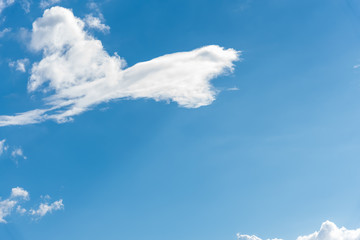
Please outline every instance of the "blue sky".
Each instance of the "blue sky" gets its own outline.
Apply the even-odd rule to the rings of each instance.
[[[43,16],[45,10],[38,1],[15,0],[0,13],[0,78],[0,140],[5,140],[0,158],[0,195],[2,201],[14,201],[28,212],[21,214],[15,208],[5,217],[6,223],[0,223],[0,239],[23,240],[103,239],[212,240],[237,239],[236,233],[244,234],[241,239],[256,240],[255,235],[262,239],[272,238],[291,239],[306,235],[311,240],[330,239],[307,235],[319,231],[341,231],[326,220],[353,230],[351,240],[360,240],[359,154],[360,90],[360,2],[353,0],[290,1],[286,0],[164,1],[157,0],[141,1],[60,1],[52,5],[62,7],[48,10],[48,17]],[[100,67],[94,71],[73,62],[64,67],[64,59],[55,57],[68,50],[53,48],[51,26],[40,33],[31,26],[35,22],[48,26],[54,14],[62,21],[81,19],[84,28],[68,29],[75,24],[64,24],[62,37],[69,31],[69,46],[74,49],[78,42],[94,44],[98,38],[104,48],[88,47],[79,50],[82,57],[93,50],[93,61],[127,65],[115,73],[117,81],[140,83],[133,85],[101,85],[78,92],[68,86],[82,77],[95,81],[114,70]],[[27,118],[14,121],[10,116],[38,109],[47,109],[48,97],[75,102],[67,106],[49,105],[57,109],[38,115],[29,123]],[[35,74],[37,82],[46,81],[32,92],[27,86]],[[59,119],[58,114],[82,107],[82,112]],[[38,211],[42,203],[53,210],[44,213]],[[87,36],[72,39],[75,30]],[[116,92],[108,98],[101,98],[111,90]],[[54,66],[44,61],[50,58],[55,59]],[[44,68],[34,68],[42,60]],[[134,64],[156,59],[143,65]],[[53,74],[61,66],[64,70]]]

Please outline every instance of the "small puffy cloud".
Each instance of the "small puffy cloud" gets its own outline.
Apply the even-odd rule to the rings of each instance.
[[[50,204],[46,203],[41,203],[38,209],[36,210],[32,209],[30,210],[30,214],[37,217],[42,217],[49,213],[51,213],[54,211],[56,211],[64,209],[64,207],[63,200],[61,199],[59,200],[54,202]]]
[[[15,188],[13,188],[11,194],[11,198],[21,198],[25,200],[28,200],[29,198],[29,193],[25,190],[23,188],[17,187]]]
[[[106,33],[110,31],[110,27],[102,23],[101,19],[97,17],[94,17],[94,16],[90,14],[85,16],[84,22],[85,22],[87,27],[90,28],[101,31],[102,32]]]
[[[19,204],[30,200],[30,196],[27,191],[20,187],[17,187],[12,189],[11,193],[9,198],[0,201],[0,223],[6,223],[8,222],[4,219],[9,216],[13,213],[16,213],[25,216],[27,215],[33,217],[35,216],[38,219],[44,216],[49,213],[59,210],[64,209],[63,199],[61,199],[50,204],[46,203],[41,203],[37,210],[32,209],[28,210]]]
[[[156,101],[173,101],[186,108],[196,108],[211,104],[215,99],[217,91],[210,82],[214,77],[233,71],[234,61],[238,61],[240,52],[233,49],[227,49],[214,45],[206,46],[192,51],[169,54],[144,62],[138,63],[131,67],[126,68],[126,62],[116,54],[110,55],[105,51],[101,42],[84,30],[86,23],[75,16],[71,10],[60,7],[54,7],[45,11],[43,16],[34,22],[31,37],[31,48],[35,51],[43,52],[43,58],[33,65],[28,85],[28,92],[33,93],[38,92],[44,94],[44,108],[8,116],[0,116],[0,126],[22,125],[42,122],[48,120],[54,120],[60,123],[71,120],[75,116],[91,109],[100,104],[119,99],[137,99],[141,98],[152,99]]]
[[[333,222],[327,221],[326,220],[321,226],[320,230],[308,235],[300,236],[296,239],[299,240],[360,240],[360,228],[353,230],[349,230],[344,227],[338,228]],[[262,239],[254,235],[250,236],[251,235],[243,235],[237,234],[237,236],[238,240],[262,240]],[[274,239],[271,240],[281,240],[276,238]]]
[[[60,0],[41,0],[39,5],[40,7],[40,8],[44,9],[56,4],[60,3],[62,1]]]
[[[26,59],[20,59],[15,61],[11,61],[9,64],[10,67],[14,68],[18,71],[22,72],[26,72],[26,67],[29,63],[29,59],[25,58]]]
[[[5,217],[9,216],[12,212],[15,206],[18,205],[21,200],[29,200],[29,196],[28,192],[21,188],[17,187],[18,188],[13,188],[11,194],[9,198],[4,200],[0,201],[0,223],[7,223],[7,220],[6,222]]]

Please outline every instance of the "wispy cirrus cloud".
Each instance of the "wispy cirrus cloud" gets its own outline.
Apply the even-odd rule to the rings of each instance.
[[[30,46],[34,51],[43,52],[42,60],[34,64],[31,70],[31,74],[28,84],[28,91],[33,94],[38,93],[43,95],[44,107],[26,112],[13,115],[0,115],[0,126],[33,124],[49,120],[54,120],[60,123],[71,120],[75,116],[91,109],[99,104],[117,99],[133,99],[146,98],[158,101],[170,101],[177,102],[180,106],[188,108],[195,108],[208,105],[214,101],[217,92],[210,82],[214,77],[233,71],[234,61],[238,61],[240,52],[233,49],[225,49],[215,45],[207,46],[187,52],[180,52],[159,57],[146,62],[142,62],[127,68],[124,60],[115,53],[112,57],[104,49],[101,42],[90,35],[85,29],[86,25],[84,21],[74,16],[71,10],[60,7],[54,7],[45,11],[43,16],[33,23]]]
[[[320,230],[308,235],[301,236],[297,237],[297,240],[360,240],[360,228],[353,230],[349,230],[344,227],[338,228],[333,222],[329,221],[325,221],[321,226]],[[254,235],[245,235],[237,234],[237,236],[238,240],[262,240],[262,239]],[[273,240],[280,240],[282,239],[274,238],[276,239],[271,239]]]

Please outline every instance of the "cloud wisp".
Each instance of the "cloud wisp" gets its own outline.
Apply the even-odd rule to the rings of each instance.
[[[61,2],[61,0],[41,0],[39,4],[39,7],[43,9],[47,8],[53,5],[57,4]]]
[[[6,142],[6,139],[2,139],[4,140],[0,140],[0,157],[4,155],[5,155],[11,158],[16,164],[17,166],[19,163],[19,159],[23,159],[26,160],[27,158],[24,154],[22,148],[20,147],[9,146]]]
[[[11,5],[16,1],[14,0],[0,0],[0,14],[1,14],[3,10]]]
[[[28,215],[39,219],[52,212],[64,209],[63,199],[61,199],[50,204],[46,202],[41,204],[37,210],[32,209],[28,210],[22,207],[23,203],[30,200],[30,196],[29,192],[20,187],[12,188],[10,196],[2,201],[0,197],[0,223],[6,223],[8,222],[4,219],[12,214],[17,213],[23,215]]]
[[[85,29],[86,23],[82,20],[74,16],[71,10],[60,7],[53,7],[45,11],[44,15],[33,23],[30,46],[35,51],[42,52],[43,58],[33,65],[28,85],[28,92],[33,94],[38,93],[43,95],[44,107],[15,115],[0,115],[0,126],[33,124],[49,120],[54,120],[60,123],[71,120],[75,116],[89,110],[99,104],[118,99],[137,99],[141,98],[152,99],[156,101],[173,101],[186,108],[195,108],[211,104],[214,100],[217,92],[209,81],[222,74],[233,71],[234,61],[238,61],[240,52],[233,49],[227,49],[214,45],[207,46],[187,52],[180,52],[159,57],[146,62],[142,62],[127,68],[124,60],[115,53],[112,57],[105,51],[101,42],[89,34]],[[94,24],[100,26],[101,22]]]
[[[4,9],[12,5],[16,2],[18,2],[21,6],[23,10],[27,13],[31,12],[30,11],[31,3],[29,0],[0,0],[0,14],[2,13]]]
[[[349,230],[344,227],[338,228],[334,223],[329,221],[325,221],[321,226],[320,230],[308,235],[300,236],[296,239],[299,240],[360,240],[360,228],[358,229],[353,230]],[[254,235],[243,235],[237,234],[237,239],[240,240],[262,240],[262,239]],[[273,240],[280,240],[282,239],[274,238],[276,239],[271,239]]]

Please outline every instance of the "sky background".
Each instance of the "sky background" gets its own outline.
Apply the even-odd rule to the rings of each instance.
[[[61,124],[51,121],[33,125],[0,127],[0,139],[5,139],[9,145],[21,147],[27,159],[21,159],[17,165],[9,155],[0,156],[0,196],[7,197],[12,187],[20,186],[29,191],[34,201],[47,194],[54,199],[63,199],[66,208],[36,221],[14,215],[9,217],[7,224],[0,224],[0,239],[23,240],[104,239],[211,240],[236,239],[236,233],[254,234],[262,238],[294,239],[299,235],[313,233],[326,219],[351,229],[360,227],[359,157],[360,153],[360,111],[360,68],[355,67],[360,63],[360,2],[355,0],[307,0],[299,1],[277,0],[235,0],[213,1],[206,0],[158,1],[107,0],[97,2],[106,23],[110,28],[110,33],[92,32],[95,37],[101,40],[108,53],[116,52],[127,61],[128,66],[170,53],[188,51],[207,45],[214,44],[242,51],[241,61],[236,62],[234,73],[214,79],[212,84],[221,91],[211,105],[195,109],[182,108],[175,103],[157,102],[153,100],[119,100],[97,106],[94,110],[75,116],[74,121]],[[7,19],[0,27],[10,27],[12,31],[0,39],[0,115],[14,114],[39,106],[39,100],[27,92],[26,87],[29,74],[16,71],[9,67],[9,61],[28,57],[31,63],[41,59],[41,54],[28,50],[25,39],[19,39],[20,28],[31,29],[32,22],[42,15],[43,11],[34,0],[27,14],[17,2],[0,13]],[[59,5],[73,10],[75,16],[82,18],[93,11],[86,1],[63,1]]]

